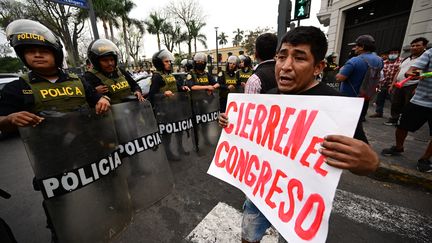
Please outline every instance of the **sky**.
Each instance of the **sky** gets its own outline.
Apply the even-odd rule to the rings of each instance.
[[[233,32],[238,28],[247,34],[249,30],[256,30],[258,27],[262,29],[268,27],[272,32],[277,32],[277,26],[278,8],[279,0],[218,0],[214,1],[206,0],[196,0],[201,7],[206,25],[202,30],[202,34],[206,35],[208,50],[215,49],[216,43],[216,38],[215,27],[218,27],[218,36],[222,31],[227,35],[228,44],[223,47],[228,47],[232,46],[232,39],[234,36]],[[157,0],[153,1],[139,0],[133,0],[136,6],[129,15],[139,20],[146,20],[151,12],[155,10],[161,10],[169,5],[170,0]],[[312,0],[312,5],[309,19],[301,21],[301,25],[311,25],[319,27],[325,32],[329,29],[321,25],[316,16],[320,8],[321,0]],[[156,37],[147,33],[144,36],[143,48],[141,55],[150,58],[154,53],[158,51]],[[98,32],[102,39],[104,35],[102,24],[98,22]],[[6,39],[3,33],[0,33],[0,43],[5,43]],[[198,51],[207,51],[204,47],[198,44]],[[181,51],[186,51],[188,46],[184,45]],[[92,34],[88,33],[89,39]],[[91,28],[86,28],[89,32]],[[90,25],[89,20],[86,24]]]
[[[262,28],[269,27],[272,31],[277,32],[277,26],[278,8],[279,0],[219,0],[215,1],[203,0],[197,0],[202,10],[206,25],[203,29],[202,33],[207,36],[207,45],[209,50],[215,49],[216,43],[216,35],[214,27],[218,27],[218,35],[223,31],[228,37],[228,43],[225,47],[232,46],[232,39],[234,36],[233,32],[238,28],[246,33],[250,30],[254,30],[260,27]],[[150,13],[154,10],[160,10],[167,6],[171,0],[161,0],[153,1],[133,0],[136,6],[131,13],[131,17],[142,20],[147,19]],[[312,25],[321,28],[324,32],[328,29],[320,24],[316,16],[320,8],[321,0],[313,0],[311,10],[310,19],[302,20],[300,25]],[[154,54],[157,50],[157,44],[156,37],[146,33],[144,36],[144,49],[143,54],[148,58]],[[207,51],[200,44],[197,51]],[[185,45],[181,51],[187,50]]]

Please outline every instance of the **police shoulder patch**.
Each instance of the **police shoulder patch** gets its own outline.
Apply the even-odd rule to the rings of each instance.
[[[222,77],[224,75],[222,74],[224,73],[220,72],[218,74],[219,77]]]
[[[192,79],[192,75],[190,74],[188,74],[186,78],[187,80],[191,80]]]

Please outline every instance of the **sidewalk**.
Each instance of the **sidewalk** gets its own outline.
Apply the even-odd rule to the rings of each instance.
[[[380,168],[370,176],[382,180],[388,180],[394,182],[423,188],[432,191],[432,173],[422,173],[417,171],[416,167],[417,161],[424,152],[428,143],[430,138],[429,133],[429,128],[427,123],[419,130],[414,133],[409,133],[404,145],[405,152],[400,156],[393,156],[389,157],[381,155],[381,150],[389,147],[395,144],[395,126],[387,126],[383,124],[388,119],[390,111],[390,101],[386,100],[383,118],[371,118],[368,116],[375,113],[375,108],[371,103],[366,118],[366,122],[363,123],[364,129],[371,145],[378,154],[380,158]]]

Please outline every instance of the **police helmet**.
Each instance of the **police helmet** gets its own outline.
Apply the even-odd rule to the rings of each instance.
[[[251,58],[248,56],[244,55],[240,55],[239,58],[242,63],[243,61],[244,67],[250,67],[252,63]]]
[[[59,38],[55,36],[53,32],[45,26],[38,22],[32,20],[24,19],[20,19],[12,22],[7,26],[6,31],[6,35],[11,45],[14,49],[18,57],[22,60],[24,64],[28,67],[24,57],[24,51],[25,47],[31,45],[35,45],[47,47],[54,52],[55,62],[57,67],[62,67],[63,63],[64,54],[63,53],[63,47],[61,43]]]
[[[193,64],[195,69],[198,70],[204,70],[206,66],[207,62],[207,55],[203,53],[196,53],[193,58]],[[197,63],[200,62],[199,64]]]
[[[172,62],[174,61],[174,57],[173,57],[172,53],[167,50],[163,49],[155,53],[152,58],[152,62],[154,67],[159,71],[164,71],[164,66],[163,61],[164,59],[168,59]]]
[[[239,64],[239,58],[236,56],[232,55],[228,57],[226,64],[226,69],[227,71],[231,69],[229,69],[229,64],[235,64],[235,66],[234,70],[237,69],[237,68]]]
[[[189,59],[183,59],[181,62],[181,66],[187,71],[191,70],[192,68],[193,70],[193,61]]]
[[[117,46],[111,41],[107,39],[98,39],[91,42],[88,48],[88,52],[87,53],[88,57],[93,65],[95,69],[100,70],[99,58],[107,56],[113,56],[115,61],[117,67],[118,57],[120,53],[120,52]]]
[[[239,58],[237,56],[231,55],[227,60],[227,64],[231,63],[234,64],[238,65],[239,63]]]

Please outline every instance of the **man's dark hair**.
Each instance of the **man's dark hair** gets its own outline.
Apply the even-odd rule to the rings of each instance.
[[[271,33],[264,33],[257,37],[255,44],[255,48],[259,58],[263,61],[271,59],[273,59],[276,54],[277,44],[278,44],[278,40],[276,35]]]
[[[422,37],[417,37],[419,38],[415,38],[413,41],[412,40],[410,44],[411,44],[421,41],[425,47],[429,42],[426,38]]]
[[[289,43],[293,45],[307,44],[310,45],[312,56],[313,54],[315,64],[316,64],[323,60],[327,51],[328,46],[327,39],[325,35],[319,28],[311,26],[301,26],[289,31],[285,35],[282,39],[278,50],[280,49],[283,43]]]

